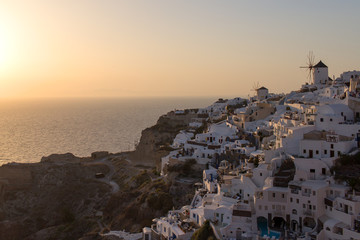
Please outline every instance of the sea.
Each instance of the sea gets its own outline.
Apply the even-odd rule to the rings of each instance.
[[[19,162],[24,163],[39,162],[43,156],[47,156],[54,153],[66,153],[70,152],[79,157],[87,156],[96,151],[108,151],[114,153],[125,151],[134,150],[136,144],[140,139],[142,130],[155,124],[160,116],[170,111],[189,108],[200,108],[208,106],[217,100],[216,98],[124,98],[102,99],[54,99],[0,100],[0,165],[12,162]]]

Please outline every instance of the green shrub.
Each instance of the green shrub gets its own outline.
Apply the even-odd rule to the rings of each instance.
[[[150,177],[145,169],[141,173],[131,178],[131,180],[135,183],[136,187],[137,188],[144,184],[145,184],[151,181]]]
[[[192,235],[191,240],[205,240],[216,239],[216,238],[210,225],[209,220],[205,221],[203,225]]]

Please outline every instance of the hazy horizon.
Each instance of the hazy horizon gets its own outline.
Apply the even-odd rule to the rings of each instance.
[[[270,92],[281,93],[299,89],[302,84],[309,81],[306,72],[298,67],[306,65],[308,51],[313,50],[317,61],[322,60],[329,68],[329,76],[338,76],[344,71],[359,69],[360,53],[358,46],[360,32],[356,30],[360,17],[357,10],[360,9],[360,1],[287,1],[283,0],[269,1],[178,1],[155,0],[151,1],[121,1],[71,0],[55,1],[38,0],[30,1],[15,0],[0,3],[0,98],[55,98],[154,97],[222,97],[227,98],[254,94],[251,90],[256,82],[268,88]]]

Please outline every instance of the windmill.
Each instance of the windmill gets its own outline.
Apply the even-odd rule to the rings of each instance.
[[[312,73],[312,69],[313,69],[315,64],[314,60],[315,62],[315,57],[312,51],[309,51],[307,58],[307,66],[300,66],[300,68],[304,68],[307,69],[308,73],[308,79],[311,80]]]

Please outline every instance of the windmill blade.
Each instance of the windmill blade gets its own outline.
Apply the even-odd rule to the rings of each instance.
[[[257,82],[255,83],[254,81],[252,91],[256,91],[259,87],[260,86],[259,82]]]
[[[308,79],[312,80],[311,79],[311,74],[312,72],[310,68],[308,71]]]
[[[309,51],[308,58],[308,64],[309,68],[312,68],[314,65],[315,57],[312,51]]]
[[[308,55],[307,56],[307,63],[306,61],[307,66],[300,66],[300,68],[305,68],[307,71],[307,78],[311,80],[312,76],[312,70],[314,66],[315,62],[315,57],[312,51],[309,51]]]

